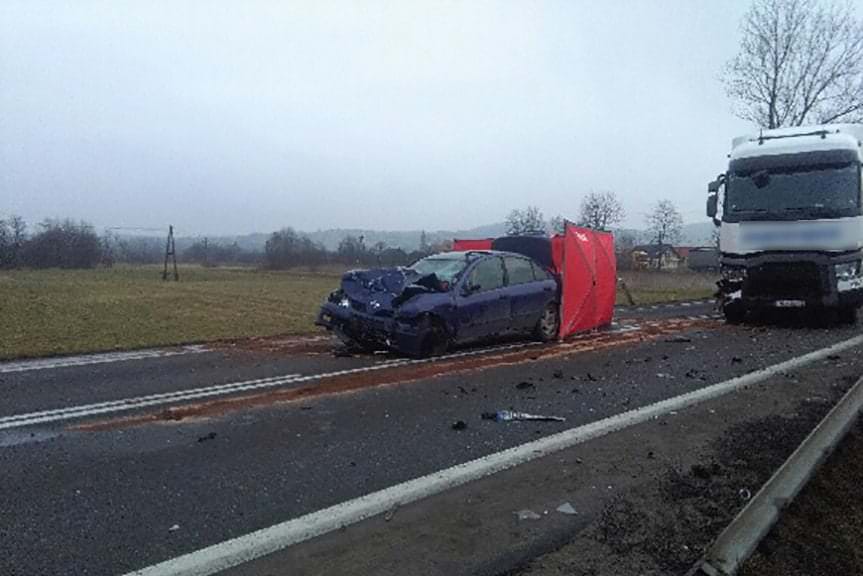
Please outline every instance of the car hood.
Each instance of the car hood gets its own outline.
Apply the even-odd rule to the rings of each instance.
[[[408,268],[381,268],[383,269],[357,270],[347,272],[341,279],[341,290],[352,302],[361,304],[367,312],[372,313],[380,311],[391,311],[418,294],[444,291],[438,279],[434,274],[423,276]]]

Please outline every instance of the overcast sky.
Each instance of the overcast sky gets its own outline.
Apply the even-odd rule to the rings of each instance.
[[[174,222],[180,234],[268,232],[287,225],[304,230],[337,227],[396,229],[459,229],[502,220],[510,209],[535,204],[548,216],[558,213],[575,219],[581,197],[592,190],[613,190],[624,201],[627,225],[642,227],[645,213],[661,197],[675,201],[687,222],[702,221],[707,182],[722,170],[732,137],[752,127],[734,116],[718,78],[723,64],[736,53],[739,20],[750,3],[683,0],[646,1],[354,2],[155,1],[119,2],[0,1],[0,214],[17,213],[31,221],[67,216],[104,226],[161,227]]]

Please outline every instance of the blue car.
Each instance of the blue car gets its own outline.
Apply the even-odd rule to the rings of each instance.
[[[407,268],[350,271],[343,276],[340,289],[332,292],[321,308],[316,324],[331,330],[350,346],[370,350],[389,349],[413,356],[439,355],[452,346],[513,334],[531,335],[544,342],[556,339],[559,329],[559,281],[537,261],[517,253],[494,251],[466,251],[435,254],[419,260]]]

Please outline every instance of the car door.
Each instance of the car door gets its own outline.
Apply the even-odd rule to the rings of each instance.
[[[536,280],[533,264],[529,259],[515,256],[506,256],[504,260],[507,273],[507,280],[513,329],[521,331],[532,330],[535,326],[552,294],[553,290],[546,282]]]
[[[456,299],[459,321],[458,340],[471,340],[483,338],[506,331],[510,323],[510,305],[505,283],[505,273],[502,259],[497,256],[489,256],[476,263],[469,272]]]

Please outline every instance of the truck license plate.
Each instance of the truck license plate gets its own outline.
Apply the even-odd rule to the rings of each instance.
[[[805,301],[801,300],[778,300],[774,302],[776,307],[785,308],[801,308],[806,306]]]

